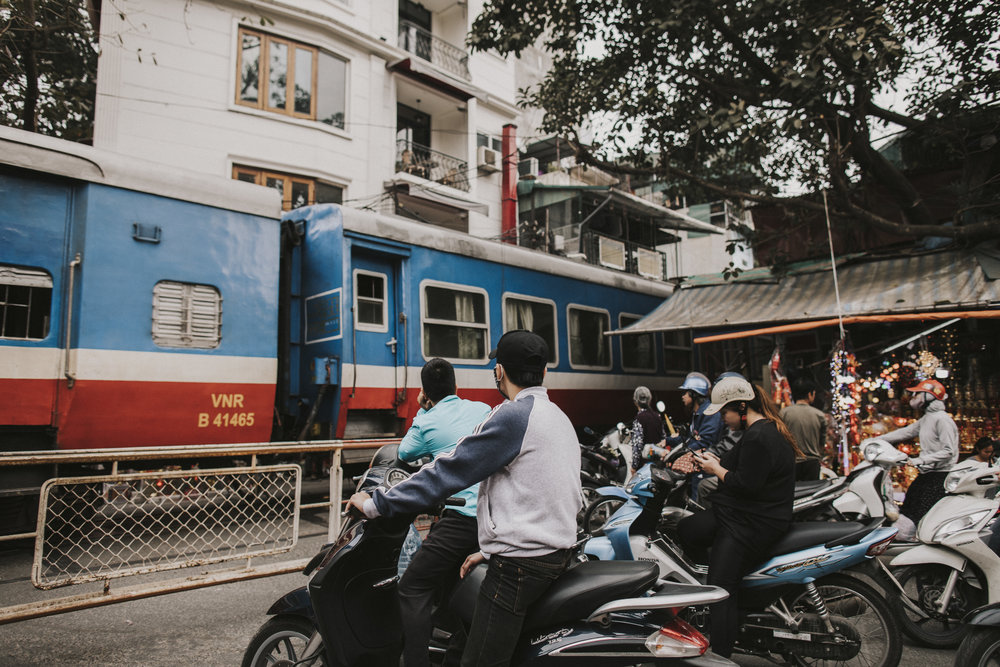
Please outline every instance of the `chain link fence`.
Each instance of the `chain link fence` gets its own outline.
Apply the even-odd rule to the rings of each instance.
[[[42,486],[32,583],[42,589],[267,555],[289,551],[297,542],[301,470],[297,464],[264,467],[134,473],[100,477],[51,479]]]

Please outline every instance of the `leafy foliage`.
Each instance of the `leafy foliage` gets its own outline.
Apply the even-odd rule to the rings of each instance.
[[[88,142],[92,139],[97,65],[96,35],[87,12],[87,2],[68,0],[5,0],[0,6],[0,123],[75,141]]]
[[[828,189],[835,218],[855,220],[901,234],[975,237],[1000,234],[1000,150],[995,139],[1000,132],[1000,67],[1000,4],[994,0],[841,0],[835,3],[796,0],[491,0],[475,22],[469,40],[471,48],[517,54],[540,41],[553,55],[555,66],[538,88],[522,91],[522,103],[546,109],[542,130],[575,137],[596,118],[609,127],[588,149],[578,148],[579,158],[608,168],[623,155],[633,173],[653,173],[677,185],[677,191],[690,193],[693,187],[718,196],[773,202],[790,183],[812,192]],[[906,169],[877,150],[873,136],[903,130],[911,155],[936,156],[921,166],[957,168],[961,206],[947,229],[922,200]],[[822,212],[822,203],[806,196],[790,204]],[[891,105],[881,100],[902,92],[906,97]],[[874,186],[881,195],[877,206],[868,195]]]

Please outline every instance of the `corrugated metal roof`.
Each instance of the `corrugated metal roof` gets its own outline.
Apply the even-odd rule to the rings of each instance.
[[[716,276],[696,277],[684,285],[654,311],[622,332],[632,333],[686,329],[701,329],[837,318],[838,310],[830,262],[826,261],[800,265],[781,278],[770,275],[766,269],[747,272],[732,282],[719,282]],[[837,265],[843,316],[964,309],[987,309],[1000,307],[1000,282],[988,279],[971,249],[870,260],[855,257]]]

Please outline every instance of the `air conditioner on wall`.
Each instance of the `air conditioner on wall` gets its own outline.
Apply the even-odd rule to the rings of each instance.
[[[477,166],[481,171],[488,172],[496,172],[501,170],[501,153],[487,146],[479,146],[477,152]]]

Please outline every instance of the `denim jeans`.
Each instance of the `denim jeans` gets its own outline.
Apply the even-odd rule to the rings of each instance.
[[[551,584],[568,566],[571,550],[563,549],[542,556],[522,558],[495,555],[490,558],[488,570],[480,591],[462,662],[462,667],[487,667],[508,665],[516,649],[527,610],[548,589]]]

